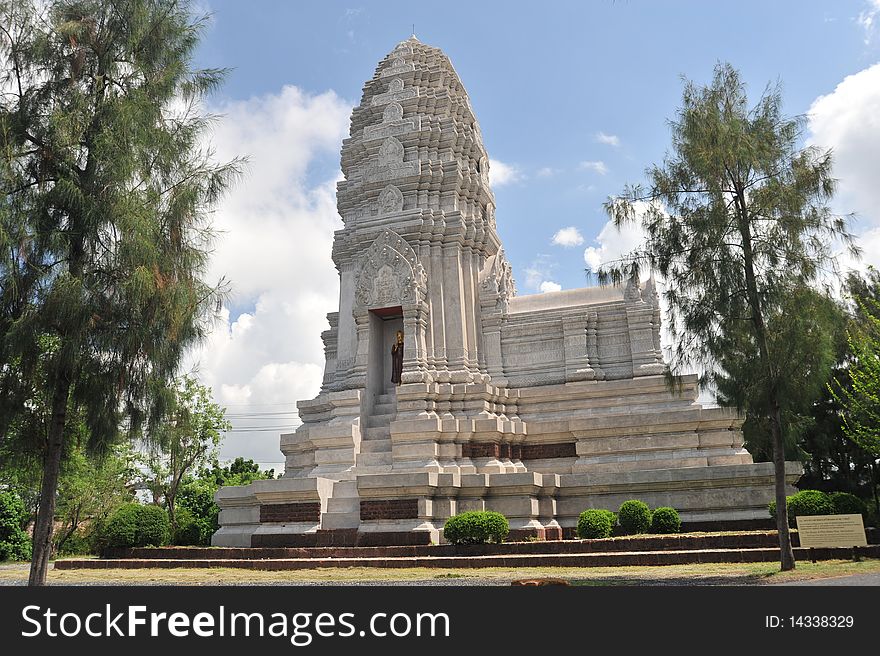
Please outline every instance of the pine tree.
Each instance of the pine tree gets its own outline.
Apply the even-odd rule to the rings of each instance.
[[[0,176],[4,200],[0,207],[0,430],[4,440],[15,430],[32,431],[44,464],[29,584],[44,584],[48,565],[60,462],[74,423],[84,422],[91,450],[105,448],[115,440],[125,418],[131,431],[154,427],[162,415],[168,387],[185,350],[202,338],[222,296],[223,285],[205,282],[211,238],[210,212],[240,169],[238,160],[218,165],[203,142],[211,117],[203,112],[201,100],[222,81],[223,70],[193,70],[192,59],[205,20],[194,19],[187,0],[57,0],[32,2],[0,1],[0,50],[3,94],[0,109]]]
[[[845,217],[834,215],[827,205],[835,190],[831,153],[814,147],[798,149],[804,119],[783,117],[780,88],[768,88],[751,110],[739,73],[728,64],[718,64],[711,85],[685,84],[682,106],[672,124],[672,152],[661,165],[648,168],[649,187],[627,186],[621,196],[608,199],[604,208],[617,226],[640,220],[646,235],[645,247],[599,269],[599,281],[620,283],[647,267],[664,277],[669,327],[676,339],[670,370],[697,365],[704,371],[703,382],[722,391],[721,397],[750,417],[765,423],[772,438],[775,485],[782,570],[795,568],[785,510],[785,442],[793,427],[788,393],[804,382],[826,381],[834,352],[823,323],[824,312],[812,312],[822,303],[809,287],[820,287],[824,275],[835,267],[831,247],[838,241],[857,254]],[[812,371],[799,359],[806,354]]]

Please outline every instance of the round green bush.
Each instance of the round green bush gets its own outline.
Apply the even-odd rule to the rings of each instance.
[[[829,495],[818,490],[803,490],[787,498],[787,507],[789,522],[794,524],[797,516],[830,515],[835,514],[835,507]]]
[[[651,512],[649,507],[644,502],[636,500],[628,500],[621,505],[618,512],[618,521],[625,533],[632,534],[647,533],[651,525]]]
[[[503,541],[509,533],[509,523],[504,515],[491,511],[470,511],[449,518],[444,525],[444,537],[450,543],[455,545],[478,544],[483,544],[492,542],[499,543]]]
[[[681,520],[677,511],[671,507],[659,507],[654,510],[651,516],[651,532],[658,534],[668,534],[681,532]]]
[[[27,533],[22,528],[27,519],[27,513],[22,499],[15,493],[3,490],[0,494],[0,561],[9,560],[29,560],[31,556],[31,540]]]
[[[170,523],[166,511],[158,506],[130,503],[122,506],[115,512],[106,525],[104,543],[109,547],[122,548],[152,546],[161,546],[168,543],[171,532]]]
[[[863,519],[867,519],[868,511],[867,505],[863,500],[852,494],[843,492],[835,492],[829,495],[832,503],[835,509],[835,514],[858,514],[862,515]]]
[[[611,536],[614,522],[614,513],[610,511],[601,509],[589,509],[580,514],[577,526],[577,536],[582,539],[588,539],[607,538]]]

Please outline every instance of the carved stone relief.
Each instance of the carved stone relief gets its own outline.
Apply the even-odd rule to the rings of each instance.
[[[395,185],[389,185],[381,192],[378,198],[378,206],[379,214],[386,214],[401,211],[403,207],[403,196],[400,190]]]
[[[383,123],[387,123],[399,120],[403,118],[403,107],[398,103],[394,102],[386,106],[383,112]]]
[[[379,149],[378,158],[378,165],[380,166],[397,164],[403,162],[404,154],[404,148],[400,141],[394,137],[387,137]]]

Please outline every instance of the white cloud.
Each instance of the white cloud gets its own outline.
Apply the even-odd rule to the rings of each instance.
[[[573,226],[569,226],[561,229],[556,232],[552,239],[552,244],[567,247],[573,247],[583,244],[584,240],[583,236],[577,228]]]
[[[279,446],[280,427],[298,424],[296,401],[314,397],[319,390],[323,367],[323,349],[319,333],[327,328],[326,314],[337,307],[338,279],[330,254],[334,230],[342,226],[335,208],[335,183],[339,174],[328,173],[328,179],[310,183],[306,174],[318,161],[327,165],[338,157],[339,146],[347,133],[351,106],[331,91],[312,96],[291,85],[278,92],[242,101],[231,101],[210,109],[225,114],[213,130],[212,143],[221,162],[240,154],[250,156],[247,174],[224,201],[213,220],[220,233],[212,260],[212,278],[226,276],[232,285],[232,296],[208,342],[190,356],[202,382],[211,386],[218,403],[227,404],[234,428],[264,427],[270,430],[228,434],[220,456],[226,459],[240,455],[269,463],[283,461]]]
[[[621,229],[617,228],[612,221],[606,222],[594,241],[599,246],[588,246],[584,252],[584,260],[590,269],[596,271],[602,264],[606,265],[618,260],[644,243],[645,234],[638,219],[634,222],[627,224]],[[637,207],[636,212],[637,217],[641,215],[644,210]]]
[[[880,187],[876,173],[880,168],[880,62],[846,78],[830,93],[816,99],[808,112],[810,133],[809,142],[820,147],[832,149],[835,176],[840,181],[835,206],[842,212],[856,212],[857,218],[851,229],[860,237],[865,262],[880,267],[880,212]]]
[[[499,187],[505,185],[514,183],[519,181],[524,177],[520,169],[513,165],[494,159],[490,159],[489,164],[489,172],[490,184],[494,187]]]
[[[552,286],[562,287],[552,280],[557,264],[556,259],[546,254],[538,254],[528,267],[524,268],[525,280],[525,289],[532,292],[559,291]]]
[[[580,170],[585,170],[592,171],[601,175],[605,175],[608,171],[606,164],[602,161],[582,161],[579,165]]]
[[[552,292],[556,292],[561,290],[562,286],[556,282],[550,281],[544,281],[540,283],[539,289],[541,293]]]
[[[604,133],[600,131],[601,132],[596,133],[595,138],[597,142],[615,147],[620,147],[620,140],[618,136]]]
[[[536,173],[537,176],[543,178],[551,177],[557,174],[561,170],[550,167],[541,167]]]
[[[863,29],[864,33],[864,41],[865,45],[870,44],[876,29],[878,15],[880,15],[880,0],[867,0],[864,8],[860,13],[856,20]]]

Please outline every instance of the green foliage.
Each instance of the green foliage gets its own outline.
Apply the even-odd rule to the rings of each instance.
[[[628,500],[621,505],[618,512],[618,522],[626,534],[638,534],[648,532],[651,525],[651,519],[652,515],[649,506],[642,501],[634,500]]]
[[[154,446],[144,458],[145,471],[144,482],[152,492],[154,500],[163,502],[168,510],[172,523],[176,525],[175,513],[178,493],[181,485],[188,474],[215,461],[222,438],[222,432],[231,429],[231,423],[225,419],[225,409],[213,401],[210,388],[199,384],[195,378],[185,376],[176,383],[170,402],[171,410],[168,417],[157,430]]]
[[[23,528],[27,515],[24,504],[19,496],[9,491],[0,491],[0,561],[9,560],[28,560],[31,556],[31,540]]]
[[[275,475],[274,469],[260,471],[259,464],[250,459],[239,457],[226,466],[220,467],[218,462],[214,461],[211,468],[202,472],[200,476],[204,478],[212,477],[218,487],[224,486],[245,485],[257,480],[274,479]]]
[[[841,418],[846,414],[839,394],[835,390],[851,388],[849,372],[855,361],[855,355],[850,349],[849,338],[867,324],[863,309],[880,300],[880,273],[871,266],[865,274],[850,272],[847,277],[845,289],[846,302],[838,302],[838,317],[833,325],[833,338],[835,345],[835,365],[829,382],[809,411],[811,421],[799,437],[799,447],[803,450],[804,474],[799,483],[802,487],[826,490],[837,490],[853,493],[859,496],[872,496],[875,483],[872,467],[876,468],[878,458],[846,436]],[[755,454],[751,444],[747,444],[748,449]]]
[[[62,522],[54,540],[56,549],[61,553],[88,553],[92,537],[92,529],[113,514],[120,506],[133,500],[133,487],[137,474],[134,455],[129,445],[120,445],[112,448],[105,456],[87,454],[81,447],[76,447],[64,461],[60,478],[56,506],[56,517]],[[67,547],[67,540],[74,540],[78,544]]]
[[[611,537],[615,517],[613,512],[601,509],[588,509],[580,514],[577,526],[577,536],[582,539],[589,539],[606,538]]]
[[[444,536],[449,543],[456,545],[495,543],[500,543],[506,538],[509,532],[509,524],[506,518],[500,513],[489,511],[469,511],[449,518],[444,525]]]
[[[180,488],[177,505],[178,513],[185,511],[191,515],[199,527],[199,541],[191,544],[209,545],[211,536],[219,529],[219,514],[220,510],[214,500],[214,495],[218,488],[213,479],[195,478],[188,478]]]
[[[83,530],[78,530],[66,536],[59,534],[64,537],[63,543],[58,539],[59,535],[56,535],[55,543],[56,555],[62,556],[85,555],[95,553],[93,546],[93,537],[90,532]]]
[[[851,358],[851,362],[845,373],[833,380],[830,387],[833,395],[842,407],[842,430],[848,438],[870,453],[876,458],[880,456],[880,385],[880,302],[874,299],[859,301],[862,321],[851,326],[847,336]]]
[[[205,532],[203,522],[196,518],[192,512],[185,507],[179,507],[176,516],[176,525],[174,528],[172,541],[174,545],[183,546],[202,545],[206,544],[205,539]],[[208,540],[210,540],[210,534],[208,534]]]
[[[136,503],[130,503],[122,506],[110,517],[105,529],[105,542],[108,547],[121,548],[153,546],[161,546],[168,543],[171,533],[171,525],[165,510],[155,505],[143,505]]]
[[[803,490],[787,498],[788,515],[791,523],[798,516],[830,515],[835,514],[835,507],[829,495],[823,492],[816,490]]]
[[[188,528],[187,544],[202,545],[210,545],[211,536],[219,529],[219,508],[214,501],[214,493],[223,485],[245,485],[255,481],[274,477],[274,470],[261,471],[258,464],[251,460],[239,458],[223,468],[215,460],[210,468],[202,468],[196,476],[186,476],[179,487],[176,497],[176,517],[179,528],[182,521],[177,518],[180,513],[185,511],[190,514],[198,529],[199,540],[194,542],[195,528]],[[180,544],[175,537],[175,543]]]
[[[681,520],[678,513],[674,508],[668,507],[659,507],[652,512],[651,519],[650,532],[660,534],[678,533],[681,529]]]
[[[786,497],[787,513],[790,526],[796,526],[795,517],[800,516],[829,515],[836,514],[835,506],[830,495],[818,490],[801,490],[796,494]],[[776,502],[772,501],[768,507],[771,517],[776,518],[777,512]]]
[[[834,507],[835,514],[859,514],[863,516],[863,519],[867,519],[868,513],[867,505],[864,501],[852,494],[843,492],[835,492],[830,494],[830,500]]]

